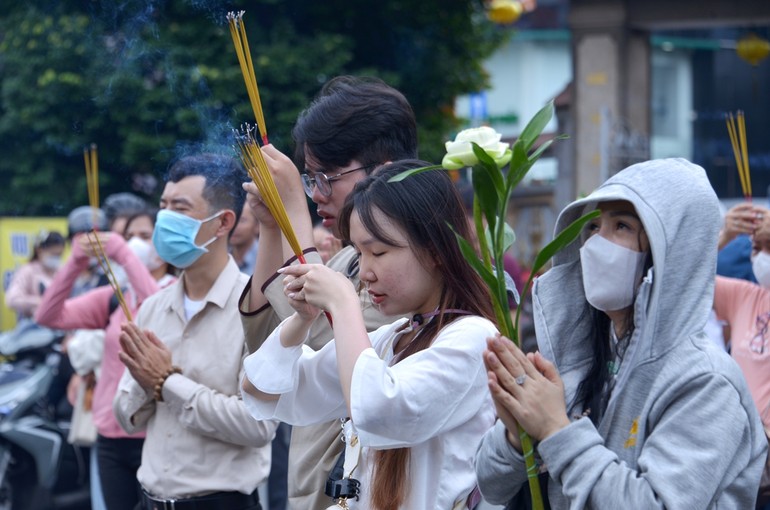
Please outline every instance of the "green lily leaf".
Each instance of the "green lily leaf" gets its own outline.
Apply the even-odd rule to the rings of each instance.
[[[455,232],[455,235],[459,244],[460,249],[465,259],[481,277],[489,287],[492,294],[496,295],[498,294],[497,290],[499,285],[497,279],[492,271],[479,259],[473,246],[464,238]]]
[[[505,223],[503,225],[504,230],[503,237],[503,245],[501,246],[501,250],[503,254],[512,246],[516,239],[516,235],[514,230],[509,224]],[[485,229],[485,237],[487,241],[487,245],[490,252],[494,253],[494,248],[492,240],[492,234],[488,225]]]
[[[545,142],[532,153],[529,157],[530,162],[535,162],[542,154],[547,148],[551,146],[554,141],[559,140],[567,139],[569,137],[566,135],[558,135],[552,139]]]
[[[516,171],[510,171],[507,176],[506,184],[511,190],[516,187],[519,183],[526,175],[533,165],[548,148],[552,145],[554,141],[569,138],[565,135],[560,135],[543,143],[527,158],[529,162],[525,163],[522,162],[519,166],[515,167],[512,164],[511,168],[516,168]]]
[[[519,138],[522,142],[524,146],[525,152],[530,152],[529,151],[537,138],[553,116],[554,111],[553,100],[551,100],[542,108],[535,115],[529,122],[520,135]]]
[[[474,190],[474,201],[479,204],[482,212],[487,221],[488,228],[494,229],[498,219],[499,193],[488,170],[474,166],[471,171],[471,179]],[[494,254],[494,250],[490,248],[490,252]],[[491,243],[491,235],[489,238]]]
[[[530,162],[526,162],[522,164],[514,170],[510,171],[507,177],[506,186],[508,186],[508,193],[510,193],[521,181],[526,175],[533,165],[534,161]]]
[[[479,160],[480,165],[477,165],[473,167],[480,166],[486,171],[487,171],[498,193],[502,192],[504,183],[502,173],[492,157],[487,154],[483,149],[474,142],[470,142],[475,154]]]
[[[390,178],[387,182],[397,182],[401,181],[409,176],[428,171],[439,169],[443,169],[442,165],[433,165],[409,170],[408,170],[398,174]]]
[[[503,225],[504,230],[503,237],[503,244],[501,248],[503,253],[507,252],[510,247],[512,246],[516,239],[515,230],[505,221]]]
[[[532,274],[538,273],[546,263],[559,251],[574,241],[581,233],[585,224],[600,215],[600,210],[595,210],[575,220],[563,230],[547,245],[538,253],[532,268]]]
[[[527,164],[528,160],[527,154],[522,140],[518,139],[512,146],[512,157],[506,177],[506,185],[509,190],[512,190],[515,185],[511,184],[513,179],[518,173],[523,166]]]

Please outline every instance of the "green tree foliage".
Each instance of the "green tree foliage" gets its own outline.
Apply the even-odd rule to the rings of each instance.
[[[232,2],[209,0],[133,0],[90,2],[53,0],[49,2],[21,2],[6,6],[0,28],[0,215],[65,214],[73,207],[87,203],[82,147],[94,141],[99,147],[101,196],[128,189],[156,199],[152,179],[160,179],[170,160],[192,147],[232,144],[232,128],[254,120],[225,19],[226,11],[246,9],[245,20],[271,142],[284,151],[292,153],[291,130],[296,117],[328,78],[341,74],[377,75],[404,92],[416,110],[420,127],[422,157],[435,160],[443,154],[443,141],[457,126],[451,107],[456,95],[484,88],[487,78],[480,64],[505,36],[485,20],[481,0],[390,1],[385,2],[244,0]]]

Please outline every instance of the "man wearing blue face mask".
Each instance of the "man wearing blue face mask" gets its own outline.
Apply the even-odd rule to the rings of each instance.
[[[228,253],[227,240],[243,207],[244,197],[241,184],[246,178],[245,172],[232,158],[211,154],[184,157],[172,165],[162,196],[153,237],[154,248],[163,260],[184,270],[178,281],[149,298],[141,307],[135,322],[123,326],[120,358],[127,367],[114,402],[114,411],[122,427],[129,432],[146,429],[146,436],[137,477],[142,487],[141,508],[260,510],[256,487],[266,479],[270,468],[270,445],[277,423],[253,421],[238,394],[246,348],[237,308],[238,297],[247,280]]]

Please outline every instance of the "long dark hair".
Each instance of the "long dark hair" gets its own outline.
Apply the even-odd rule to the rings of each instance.
[[[402,160],[384,166],[358,183],[345,202],[340,215],[340,231],[344,239],[350,241],[350,218],[354,209],[369,233],[381,242],[395,246],[395,241],[389,238],[373,216],[376,210],[387,216],[405,234],[410,247],[421,261],[435,260],[442,279],[442,289],[438,315],[424,326],[421,332],[400,354],[399,361],[429,347],[440,330],[459,316],[445,311],[449,309],[464,310],[494,321],[494,314],[488,289],[482,280],[463,257],[452,229],[465,238],[469,239],[469,227],[462,202],[450,178],[444,171],[428,171],[411,176],[399,182],[389,183],[390,178],[406,170],[427,166],[425,162],[417,160]],[[395,510],[400,506],[408,490],[407,477],[409,448],[378,450],[375,455],[374,473],[371,491],[373,507],[378,510]]]
[[[586,377],[579,383],[574,400],[570,406],[571,412],[581,408],[588,411],[588,416],[597,427],[601,420],[609,400],[611,388],[607,386],[612,376],[609,365],[615,361],[616,356],[621,363],[634,332],[634,306],[630,306],[624,317],[624,330],[618,337],[617,345],[612,349],[611,330],[612,324],[609,317],[606,313],[588,304],[579,321],[585,320],[585,314],[589,314],[589,337],[593,342],[593,355],[591,367]],[[643,268],[643,277],[653,265],[652,254],[649,250]],[[641,246],[641,231],[640,233],[639,246]]]

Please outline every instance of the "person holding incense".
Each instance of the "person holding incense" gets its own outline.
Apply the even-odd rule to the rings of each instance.
[[[227,239],[243,209],[244,195],[241,185],[247,175],[232,157],[216,154],[204,153],[182,157],[170,166],[153,235],[153,244],[161,259],[183,270],[178,280],[145,300],[134,322],[123,324],[118,356],[127,368],[119,384],[113,407],[118,422],[127,433],[146,432],[137,478],[142,488],[140,508],[200,508],[230,510],[261,510],[256,488],[267,478],[270,467],[270,446],[277,424],[269,421],[253,421],[238,394],[246,349],[237,309],[238,297],[247,280],[228,253]]]
[[[574,243],[555,255],[552,268],[535,282],[533,296],[538,353],[525,355],[507,338],[491,338],[484,356],[491,391],[501,421],[485,435],[475,460],[480,490],[489,502],[503,504],[522,493],[528,479],[517,428],[525,430],[536,443],[536,455],[552,509],[581,508],[753,508],[768,443],[745,381],[736,363],[706,338],[703,329],[711,307],[720,217],[718,201],[703,169],[681,158],[641,162],[616,174],[587,197],[572,203],[558,216],[557,233],[586,212],[597,209],[602,213],[586,227],[582,244]]]
[[[68,355],[83,360],[80,364],[73,361],[82,375],[95,370],[98,374],[93,392],[92,415],[98,434],[96,444],[98,477],[92,476],[92,483],[100,483],[106,508],[110,510],[133,510],[139,501],[139,489],[136,474],[141,456],[144,433],[126,434],[117,422],[112,409],[112,404],[124,367],[118,358],[120,325],[129,320],[112,287],[107,285],[92,290],[77,297],[69,298],[77,277],[89,263],[90,258],[99,256],[98,245],[88,239],[88,234],[79,234],[74,238],[72,255],[47,291],[35,317],[38,322],[52,328],[65,329],[93,329],[104,330],[103,347],[98,353],[88,352],[78,353],[77,345],[68,344]],[[123,299],[133,317],[147,297],[176,280],[170,272],[170,266],[157,256],[151,242],[156,212],[146,210],[126,219],[124,235],[108,232],[97,234],[107,257],[124,268],[128,284],[123,292]]]
[[[417,157],[416,121],[410,105],[401,93],[379,80],[342,76],[328,82],[314,101],[299,117],[293,131],[297,149],[295,156],[296,164],[270,144],[262,150],[308,263],[321,263],[322,259],[313,247],[312,224],[305,193],[314,201],[323,224],[339,239],[341,237],[337,223],[340,211],[354,185],[384,162]],[[255,185],[245,184],[250,204],[260,220],[260,242],[262,246],[283,246],[283,250],[259,250],[255,273],[238,302],[249,349],[253,353],[282,320],[294,313],[283,292],[282,276],[276,272],[279,268],[296,262],[296,255],[284,241],[279,226],[260,198]],[[330,420],[325,423],[309,426],[293,427],[289,452],[288,481],[289,508],[299,510],[325,510],[331,498],[325,494],[325,484],[343,449],[339,421]],[[327,263],[327,267],[346,275],[355,288],[359,288],[358,256],[350,246],[340,249]],[[359,299],[367,330],[372,331],[393,321],[374,306],[365,290],[360,289]],[[333,338],[333,331],[326,317],[318,317],[305,343],[317,351]],[[296,167],[304,169],[301,175]]]
[[[387,182],[401,172],[429,165],[414,159],[384,165],[380,170],[358,182],[337,217],[339,233],[356,249],[361,283],[369,294],[370,302],[386,316],[407,316],[367,333],[358,291],[345,275],[318,263],[286,266],[280,270],[287,299],[295,312],[278,326],[260,348],[245,360],[244,401],[255,419],[278,419],[297,426],[350,418],[346,425],[345,477],[360,481],[360,499],[348,494],[350,508],[385,510],[466,508],[466,501],[476,485],[473,467],[475,448],[485,431],[493,424],[494,416],[482,361],[486,338],[497,333],[489,290],[463,256],[454,232],[469,240],[469,225],[460,199],[448,174],[441,171],[418,173],[399,182]],[[335,337],[317,352],[302,344],[322,309],[330,313]]]
[[[748,202],[734,206],[726,215],[718,246],[723,247],[723,238],[728,240],[740,234],[750,234],[751,244],[750,262],[757,284],[741,279],[717,276],[716,281],[713,307],[718,318],[726,323],[730,332],[730,354],[740,367],[745,377],[754,402],[766,429],[770,429],[770,374],[768,368],[770,361],[770,349],[768,325],[770,318],[770,209]],[[763,475],[763,485],[758,500],[757,509],[770,503],[770,486]]]

